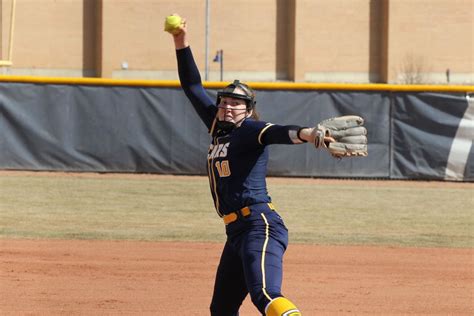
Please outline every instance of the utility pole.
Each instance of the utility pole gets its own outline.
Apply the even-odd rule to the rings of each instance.
[[[209,35],[210,15],[210,0],[206,0],[205,17],[205,22],[206,20],[205,27],[205,81],[209,81]]]
[[[220,81],[223,81],[223,50],[221,49],[217,51],[215,56],[213,60],[213,62],[219,62],[220,64]]]

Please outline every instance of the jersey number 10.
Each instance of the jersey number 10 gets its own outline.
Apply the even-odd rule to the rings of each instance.
[[[227,177],[231,175],[231,173],[228,160],[221,161],[223,162],[217,161],[216,160],[215,165],[220,177]]]

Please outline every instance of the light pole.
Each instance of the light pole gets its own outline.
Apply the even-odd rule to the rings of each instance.
[[[220,64],[220,81],[223,81],[223,50],[221,49],[217,51],[215,56],[213,60],[213,62],[219,62]]]
[[[210,14],[210,0],[206,0],[205,11],[205,18],[206,22],[205,27],[205,81],[209,81],[209,34]]]

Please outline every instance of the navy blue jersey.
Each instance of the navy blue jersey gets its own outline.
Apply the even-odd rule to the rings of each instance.
[[[261,203],[265,203],[272,202],[267,192],[265,179],[266,175],[268,159],[268,148],[262,144],[258,142],[259,135],[267,125],[263,122],[250,119],[246,119],[239,128],[235,129],[226,135],[220,136],[215,135],[210,146],[207,159],[209,180],[212,194],[217,211],[221,216],[240,209],[245,206]]]
[[[192,55],[191,49],[188,47],[183,49],[177,50],[178,70],[182,87],[185,93],[200,117],[209,130],[212,138],[207,157],[207,170],[212,195],[217,212],[221,217],[244,207],[260,203],[268,203],[272,201],[268,194],[265,180],[269,155],[267,145],[272,144],[292,144],[296,142],[288,135],[290,130],[296,131],[300,126],[287,126],[272,124],[262,121],[258,121],[247,117],[238,128],[226,133],[222,133],[215,127],[217,108],[215,102],[211,99],[203,88],[200,76]]]

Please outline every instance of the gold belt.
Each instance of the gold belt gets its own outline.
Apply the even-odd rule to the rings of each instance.
[[[250,207],[246,206],[239,210],[228,214],[222,217],[225,224],[226,225],[227,225],[236,221],[239,217],[239,215],[243,217],[246,217],[250,215],[251,213]],[[275,208],[272,203],[267,203],[268,207],[272,210],[275,210]]]

